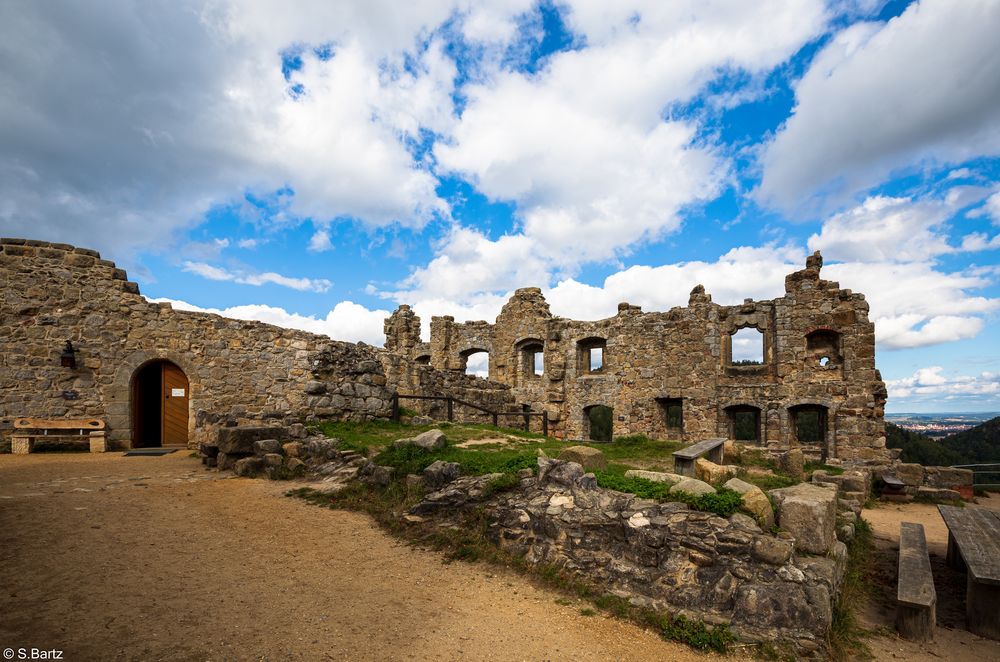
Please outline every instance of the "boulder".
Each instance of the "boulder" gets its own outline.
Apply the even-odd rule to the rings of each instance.
[[[285,455],[294,458],[298,458],[302,456],[303,446],[301,442],[295,441],[286,443],[281,447]]]
[[[711,485],[700,480],[692,478],[685,478],[672,486],[669,491],[672,495],[679,492],[683,492],[699,496],[706,494],[717,492]]]
[[[673,485],[685,479],[685,477],[674,473],[658,472],[639,470],[627,470],[624,474],[626,478],[640,478],[651,481],[668,483]]]
[[[391,481],[394,470],[393,467],[378,465],[373,462],[369,461],[362,466],[357,475],[360,480],[365,483],[380,486],[387,486]]]
[[[770,501],[765,493],[758,487],[737,478],[732,478],[723,485],[741,495],[743,509],[755,516],[762,527],[766,529],[773,527],[775,522],[773,509]]]
[[[454,462],[446,462],[438,460],[433,463],[424,469],[422,473],[428,487],[435,490],[455,480],[461,473],[461,465]]]
[[[247,457],[247,454],[239,453],[228,453],[220,451],[215,459],[217,463],[216,465],[219,470],[231,470],[234,466],[236,461],[245,457]]]
[[[283,462],[283,456],[279,453],[268,453],[263,456],[263,460],[264,464],[270,467],[281,466]]]
[[[243,453],[248,455],[255,452],[254,442],[267,439],[286,439],[288,434],[287,428],[281,427],[234,427],[232,428],[219,428],[217,441],[216,445],[220,452],[231,454]]]
[[[254,452],[259,455],[264,455],[270,453],[280,453],[281,449],[281,443],[276,439],[265,439],[263,440],[258,440],[254,442]]]
[[[539,469],[539,475],[538,479],[540,484],[552,483],[572,488],[585,473],[583,468],[579,463],[541,457],[539,457],[537,461]]]
[[[405,484],[408,490],[423,490],[426,484],[426,479],[424,476],[415,474],[408,474],[405,479]]]
[[[733,466],[729,466],[719,465],[703,458],[698,458],[695,463],[695,476],[699,479],[711,484],[717,484],[735,476],[738,470]]]
[[[233,465],[234,474],[238,476],[249,477],[255,476],[264,469],[264,463],[262,458],[255,456],[238,459]]]
[[[290,457],[285,462],[285,466],[288,471],[294,475],[299,475],[305,473],[306,465],[304,461],[295,457]]]
[[[599,470],[603,470],[607,468],[607,461],[603,453],[597,449],[580,445],[569,447],[561,451],[557,458],[560,460],[575,462],[581,465],[585,471]]]
[[[339,440],[323,437],[310,437],[304,443],[304,450],[307,456],[318,462],[325,462],[337,456],[339,444]]]
[[[754,559],[773,565],[784,565],[791,557],[794,543],[767,535],[759,535],[754,538],[751,553]]]
[[[436,450],[442,448],[446,445],[446,438],[444,433],[438,429],[433,429],[420,434],[415,437],[400,439],[394,442],[393,446],[397,448],[409,445],[416,446],[428,450]]]
[[[777,525],[794,536],[796,549],[803,552],[818,554],[825,554],[836,540],[835,531],[837,495],[836,489],[828,489],[807,483],[803,483],[791,487],[772,490],[769,493],[778,505]]]

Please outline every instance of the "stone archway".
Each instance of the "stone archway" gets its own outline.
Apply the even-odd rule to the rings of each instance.
[[[168,360],[154,360],[144,364],[135,371],[130,388],[131,400],[132,447],[148,447],[187,446],[189,439],[188,427],[190,392],[189,381],[181,368]]]
[[[186,421],[189,443],[195,440],[196,424],[194,413],[200,408],[205,408],[196,404],[202,399],[200,373],[188,357],[172,351],[150,351],[140,350],[127,355],[117,366],[112,384],[105,388],[105,399],[107,406],[108,441],[112,446],[129,448],[133,447],[132,387],[135,374],[143,365],[158,361],[166,361],[175,365],[183,372],[188,381],[188,408],[189,414]]]

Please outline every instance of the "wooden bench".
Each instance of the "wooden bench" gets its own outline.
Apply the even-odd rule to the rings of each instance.
[[[921,641],[931,641],[934,637],[936,621],[936,595],[923,525],[917,523],[901,522],[898,569],[896,629],[904,638]]]
[[[12,454],[31,454],[37,439],[73,439],[89,442],[90,452],[106,452],[105,422],[99,419],[49,419],[19,418],[14,421],[15,432],[12,436]]]
[[[949,530],[947,561],[950,566],[967,570],[966,606],[967,628],[972,632],[984,637],[1000,640],[1000,550],[1000,514],[989,510],[971,507],[967,508],[939,505],[938,509]]]
[[[715,438],[702,441],[677,451],[673,452],[674,462],[674,472],[684,476],[695,477],[695,463],[697,459],[702,457],[717,464],[722,464],[723,460],[725,438]]]

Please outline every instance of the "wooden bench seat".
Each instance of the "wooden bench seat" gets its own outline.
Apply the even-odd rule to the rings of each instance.
[[[695,463],[697,459],[702,457],[717,464],[722,464],[724,457],[724,448],[725,438],[714,438],[699,442],[674,452],[674,472],[684,476],[695,477]]]
[[[898,567],[897,602],[896,627],[901,636],[908,639],[922,641],[931,641],[934,637],[936,621],[936,594],[923,525],[917,523],[901,522]]]
[[[100,419],[49,419],[19,418],[14,421],[15,432],[12,436],[12,454],[30,454],[34,448],[37,439],[73,439],[89,442],[90,452],[103,452],[107,450],[106,444],[105,423]]]
[[[950,566],[967,571],[966,606],[966,616],[967,626],[970,631],[984,637],[1000,640],[1000,581],[1000,514],[989,510],[972,507],[963,508],[939,505],[938,509],[949,530],[947,561]]]

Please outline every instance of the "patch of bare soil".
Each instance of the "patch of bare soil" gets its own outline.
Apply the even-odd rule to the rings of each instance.
[[[124,457],[119,454],[40,454],[24,457],[0,456],[0,647],[61,649],[69,660],[321,660],[325,659],[512,660],[700,660],[709,658],[616,619],[579,614],[584,604],[559,605],[556,594],[537,588],[522,577],[491,566],[444,562],[439,554],[413,548],[386,535],[360,514],[323,509],[280,495],[290,485],[249,479],[221,479],[183,451],[162,457]]]
[[[877,631],[879,635],[867,641],[876,659],[933,660],[961,661],[1000,660],[1000,642],[980,637],[967,631],[965,623],[965,599],[966,575],[949,567],[945,562],[948,531],[935,505],[916,503],[902,504],[881,504],[877,508],[864,510],[862,516],[872,525],[876,547],[872,570],[868,578],[872,589],[871,597],[861,611],[863,626]],[[900,523],[905,521],[923,524],[927,541],[937,597],[937,624],[935,641],[928,643],[911,642],[897,636],[895,632],[895,605]],[[967,507],[982,507],[1000,511],[1000,495],[979,498]]]

